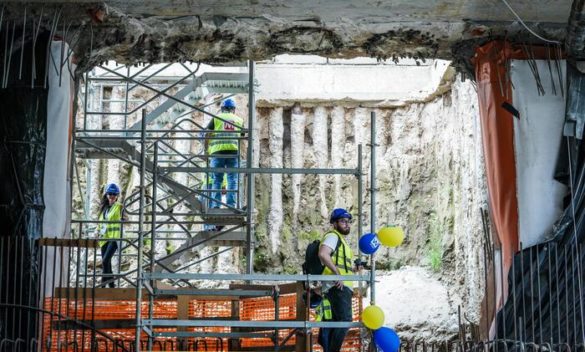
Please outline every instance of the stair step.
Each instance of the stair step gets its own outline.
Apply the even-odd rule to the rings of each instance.
[[[208,208],[206,213],[202,217],[205,222],[210,225],[239,225],[245,223],[246,214],[242,211],[236,211],[231,209],[219,208]]]
[[[224,246],[228,247],[243,246],[246,244],[246,232],[242,231],[228,231],[225,233],[218,235],[218,231],[202,231],[193,237],[188,239],[178,248],[166,258],[161,260],[160,263],[165,266],[171,265],[174,261],[179,259],[189,251],[196,251],[207,246]]]

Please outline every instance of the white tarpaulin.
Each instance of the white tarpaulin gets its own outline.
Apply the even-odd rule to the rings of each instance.
[[[68,162],[70,150],[70,126],[72,110],[73,82],[69,70],[65,64],[61,70],[59,63],[61,56],[61,50],[65,50],[66,55],[69,46],[58,41],[53,41],[51,47],[52,58],[48,67],[49,73],[49,87],[47,107],[47,138],[43,192],[45,207],[43,222],[43,237],[67,237],[70,209],[69,195]],[[75,68],[71,67],[72,73]]]
[[[512,60],[510,72],[513,87],[512,105],[521,113],[519,118],[514,117],[514,144],[516,161],[519,220],[519,237],[524,248],[542,242],[551,231],[553,223],[558,219],[563,210],[562,200],[567,191],[566,187],[553,178],[560,146],[565,112],[565,98],[561,94],[558,75],[554,69],[554,63],[550,63],[553,69],[549,70],[549,63],[543,59],[535,61],[542,86],[545,94],[539,96],[535,77],[527,60]],[[565,82],[565,64],[563,60],[561,82]],[[556,88],[556,94],[553,94],[552,77]]]

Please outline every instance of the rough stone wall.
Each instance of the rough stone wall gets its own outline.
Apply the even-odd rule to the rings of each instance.
[[[479,210],[485,201],[481,147],[477,122],[474,93],[469,83],[456,82],[450,91],[428,103],[417,103],[394,109],[369,109],[353,106],[327,106],[283,108],[260,108],[258,113],[259,127],[260,166],[267,167],[356,168],[358,144],[363,145],[364,191],[363,196],[364,232],[369,229],[369,203],[370,131],[370,112],[375,111],[377,122],[377,221],[379,225],[396,224],[405,227],[407,234],[405,245],[398,250],[383,249],[379,259],[387,263],[388,268],[395,268],[405,264],[426,264],[428,260],[422,251],[429,240],[427,235],[438,232],[450,235],[441,243],[448,253],[457,247],[455,234],[470,233],[480,221]],[[291,249],[273,245],[274,239],[283,239],[278,233],[294,232],[298,251],[306,243],[302,241],[313,229],[321,232],[327,228],[326,219],[330,210],[337,206],[345,206],[357,212],[357,179],[353,176],[328,175],[284,176],[282,188],[277,175],[258,176],[258,187],[281,195],[271,194],[268,203],[259,195],[257,201],[261,221],[265,210],[270,224],[266,229],[260,226],[257,232],[262,237],[260,243],[274,254]],[[281,262],[274,255],[270,265],[282,265],[295,259],[289,257]],[[284,224],[276,226],[276,219],[284,216]],[[281,203],[284,211],[281,216]]]
[[[362,143],[364,179],[362,201],[364,216],[362,220],[364,232],[370,232],[370,148],[370,112],[375,111],[377,128],[376,180],[378,189],[376,207],[377,229],[384,225],[396,224],[404,227],[406,238],[403,245],[395,249],[381,248],[376,257],[379,270],[392,270],[407,266],[420,267],[441,284],[448,301],[446,316],[438,314],[430,325],[440,325],[443,336],[456,333],[456,315],[459,304],[470,320],[476,321],[483,290],[483,268],[481,220],[480,209],[486,207],[486,189],[475,91],[471,83],[455,80],[445,93],[426,103],[412,103],[399,108],[372,109],[351,105],[321,105],[306,108],[302,104],[283,108],[260,108],[258,112],[260,167],[353,168],[357,167],[358,145]],[[258,221],[256,232],[258,241],[255,260],[256,270],[298,274],[307,243],[322,235],[328,227],[327,214],[335,207],[347,207],[356,215],[359,199],[357,177],[342,175],[311,175],[301,176],[259,175],[257,179],[257,189],[265,190],[257,195]],[[357,240],[357,223],[349,241],[355,247]],[[393,287],[409,293],[409,284],[404,282],[404,287]],[[379,297],[385,297],[386,292],[379,292]],[[443,300],[436,305],[446,305]]]

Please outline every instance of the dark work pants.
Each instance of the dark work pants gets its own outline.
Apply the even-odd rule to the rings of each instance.
[[[348,322],[352,321],[352,290],[349,288],[344,286],[342,290],[333,287],[325,293],[326,298],[330,301],[332,313],[332,319],[328,321],[344,322]],[[321,328],[319,332],[318,341],[323,348],[323,352],[340,352],[344,339],[349,329],[347,328]]]
[[[118,248],[117,241],[109,241],[101,247],[102,263],[103,270],[102,283],[101,287],[105,287],[104,283],[109,280],[113,280],[115,278],[106,274],[113,274],[111,261]],[[110,288],[114,288],[115,286],[114,280],[108,284]]]

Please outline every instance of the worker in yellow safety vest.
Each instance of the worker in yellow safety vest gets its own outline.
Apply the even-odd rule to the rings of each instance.
[[[211,168],[235,168],[239,167],[238,156],[239,142],[238,137],[243,125],[243,119],[235,114],[236,104],[231,98],[223,100],[221,107],[221,112],[208,123],[207,129],[212,130],[211,139],[207,141]],[[226,204],[230,207],[236,207],[236,193],[238,174],[234,172],[227,172],[227,191]],[[213,173],[213,188],[211,208],[219,208],[221,200],[221,192],[219,192],[225,172],[218,171]]]
[[[122,225],[121,221],[126,220],[122,204],[117,201],[120,193],[120,189],[114,182],[108,185],[102,198],[98,219],[100,221],[109,221],[112,223],[99,223],[97,228],[100,239],[99,244],[101,249],[102,261],[102,287],[105,287],[106,283],[112,288],[115,287],[114,277],[111,274],[113,273],[111,261],[118,248],[118,241],[114,240],[121,237],[121,229]]]
[[[332,225],[332,229],[324,236],[319,249],[318,255],[321,262],[324,266],[323,275],[353,275],[353,253],[345,238],[350,232],[352,216],[346,209],[338,208],[333,210],[329,220]],[[327,320],[327,315],[324,314],[324,321],[350,322],[352,319],[352,307],[353,281],[323,281],[322,291],[324,296],[323,301],[327,301],[330,306],[331,318]],[[321,328],[319,332],[319,343],[323,348],[323,352],[336,352],[340,351],[345,337],[348,330],[347,328]]]

